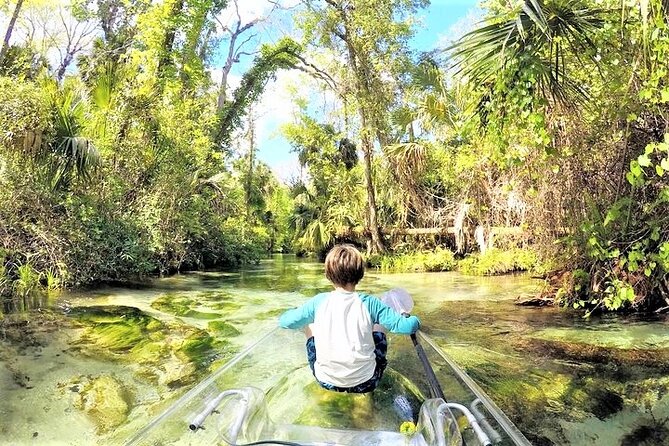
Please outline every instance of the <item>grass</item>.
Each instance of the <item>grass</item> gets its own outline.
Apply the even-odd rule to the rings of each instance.
[[[537,269],[539,265],[539,260],[537,255],[532,249],[516,248],[508,250],[491,249],[482,254],[476,254],[470,255],[459,261],[458,268],[462,273],[472,275],[497,275],[522,271],[532,271]]]
[[[453,253],[449,250],[441,248],[437,248],[432,251],[419,251],[402,254],[373,256],[368,259],[368,263],[371,267],[375,267],[385,272],[430,272],[449,271],[454,269],[456,265],[456,261]]]
[[[507,250],[492,249],[483,254],[471,254],[460,260],[456,259],[454,254],[450,250],[441,248],[429,251],[418,251],[399,254],[373,255],[367,259],[368,266],[379,269],[383,272],[434,272],[449,271],[457,269],[465,274],[474,275],[496,275],[522,271],[536,271],[541,267],[538,257],[532,249],[514,248]]]

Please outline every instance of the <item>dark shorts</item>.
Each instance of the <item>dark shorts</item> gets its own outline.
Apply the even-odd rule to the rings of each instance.
[[[338,387],[331,384],[322,382],[317,380],[320,385],[325,389],[339,392],[354,393],[365,393],[373,391],[377,386],[387,365],[386,355],[388,345],[385,333],[374,331],[373,336],[375,347],[376,365],[374,373],[370,379],[362,383],[352,387],[346,388]],[[306,340],[307,358],[311,369],[315,376],[314,366],[316,359],[316,350],[313,336]]]

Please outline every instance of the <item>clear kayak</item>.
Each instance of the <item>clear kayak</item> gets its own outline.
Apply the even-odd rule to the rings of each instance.
[[[530,445],[529,441],[471,379],[424,333],[418,332],[417,339],[443,391],[444,399],[435,394],[434,387],[408,336],[389,335],[388,367],[377,389],[369,394],[347,394],[324,390],[316,383],[307,364],[302,332],[277,328],[237,355],[226,364],[183,396],[164,412],[129,439],[127,445],[233,445],[267,444],[294,445],[349,445],[354,446],[377,445],[427,446],[484,445]]]

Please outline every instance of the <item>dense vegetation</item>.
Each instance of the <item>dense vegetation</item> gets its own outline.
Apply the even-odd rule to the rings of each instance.
[[[38,288],[133,278],[140,275],[251,262],[270,250],[321,251],[339,240],[365,245],[372,262],[389,269],[450,270],[457,258],[484,249],[480,256],[465,258],[463,269],[486,274],[535,266],[535,251],[550,268],[547,293],[562,304],[585,309],[656,309],[669,306],[669,136],[668,5],[662,0],[564,0],[484,1],[486,20],[449,47],[418,55],[410,46],[415,13],[428,4],[422,0],[304,0],[288,11],[296,25],[295,37],[280,36],[273,44],[261,42],[237,89],[229,87],[230,69],[248,53],[249,31],[270,16],[243,21],[236,1],[78,0],[61,4],[23,0],[0,3],[9,21],[0,64],[0,294],[26,296]],[[311,89],[295,90],[295,120],[281,130],[292,144],[306,174],[283,186],[257,157],[253,106],[279,69],[300,70]],[[65,16],[61,38],[38,38],[55,33],[38,17]],[[211,79],[222,38],[226,46],[221,81]],[[237,11],[237,19],[226,25],[217,18],[224,11]]]

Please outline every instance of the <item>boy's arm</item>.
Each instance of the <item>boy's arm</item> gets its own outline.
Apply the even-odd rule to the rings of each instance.
[[[363,300],[367,307],[374,323],[380,324],[393,333],[406,334],[413,334],[420,328],[420,320],[415,316],[404,317],[378,299],[372,296],[366,295]]]
[[[322,294],[320,294],[304,303],[302,306],[285,311],[279,318],[279,326],[283,328],[298,329],[314,322],[315,312],[319,302],[322,300]]]

